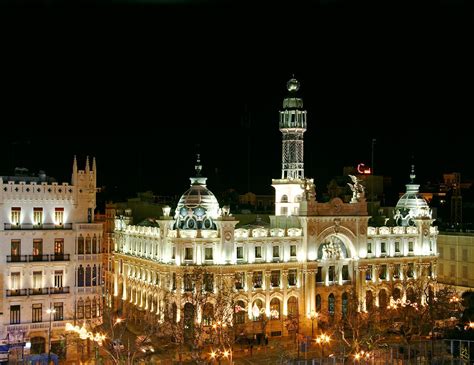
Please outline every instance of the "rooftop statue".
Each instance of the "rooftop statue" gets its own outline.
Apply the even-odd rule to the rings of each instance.
[[[350,202],[351,203],[355,203],[365,201],[365,190],[364,185],[360,184],[361,180],[359,180],[356,176],[352,175],[348,175],[351,179],[353,183],[354,184],[348,183],[348,184],[351,189],[353,193],[353,196]]]

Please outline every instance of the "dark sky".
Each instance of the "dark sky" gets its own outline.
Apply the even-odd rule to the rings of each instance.
[[[2,49],[0,114],[2,154],[0,172],[7,175],[18,164],[36,170],[40,168],[62,180],[69,179],[73,154],[84,160],[86,154],[98,156],[99,184],[129,192],[150,188],[161,195],[176,194],[185,190],[193,170],[196,145],[200,145],[203,164],[211,188],[233,187],[240,191],[271,192],[271,179],[280,177],[281,138],[278,129],[278,111],[286,91],[285,84],[292,74],[302,82],[301,92],[308,112],[308,129],[305,140],[306,174],[325,186],[330,176],[341,174],[343,166],[362,162],[370,163],[372,138],[376,138],[375,153],[375,171],[392,176],[397,184],[405,184],[413,155],[421,182],[440,179],[443,171],[460,171],[465,178],[474,178],[471,147],[472,136],[467,129],[472,123],[472,10],[459,1],[383,2],[334,1],[292,2],[268,2],[268,7],[256,7],[254,2],[81,2],[44,1],[5,2],[0,10]]]

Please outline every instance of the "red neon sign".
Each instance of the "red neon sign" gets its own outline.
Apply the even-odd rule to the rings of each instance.
[[[371,174],[371,169],[370,167],[366,167],[364,163],[359,163],[357,166],[357,170],[359,174]]]

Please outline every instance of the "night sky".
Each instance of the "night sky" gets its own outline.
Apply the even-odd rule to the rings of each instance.
[[[324,190],[330,177],[342,174],[342,167],[362,162],[370,164],[372,139],[376,138],[374,154],[376,173],[391,175],[400,190],[407,181],[411,162],[415,162],[420,182],[440,180],[443,172],[460,171],[463,178],[474,178],[471,147],[472,137],[466,129],[472,122],[472,38],[473,13],[461,1],[396,2],[383,5],[353,1],[278,2],[267,8],[257,7],[251,2],[155,2],[79,2],[34,1],[4,3],[0,12],[2,37],[1,120],[1,145],[0,174],[7,175],[17,166],[44,170],[61,181],[69,179],[74,153],[82,166],[86,155],[97,156],[99,185],[131,195],[136,191],[150,189],[161,195],[179,194],[187,188],[198,147],[210,189],[234,188],[241,192],[271,193],[271,178],[280,178],[281,138],[278,129],[278,112],[286,92],[286,82],[293,74],[302,83],[301,91],[308,114],[308,130],[305,136],[306,175],[314,177],[319,190]]]

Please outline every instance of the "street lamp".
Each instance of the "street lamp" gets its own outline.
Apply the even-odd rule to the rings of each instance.
[[[321,361],[324,357],[324,344],[328,344],[330,341],[330,336],[323,333],[324,334],[322,334],[316,338],[316,341],[318,345],[321,345]]]
[[[51,356],[51,341],[52,323],[52,314],[56,313],[56,310],[54,309],[49,308],[45,311],[49,314],[49,336],[48,343],[48,360],[50,360]]]
[[[311,321],[312,325],[312,339],[314,336],[314,320],[318,318],[319,314],[319,313],[313,310],[312,310],[310,314]]]

